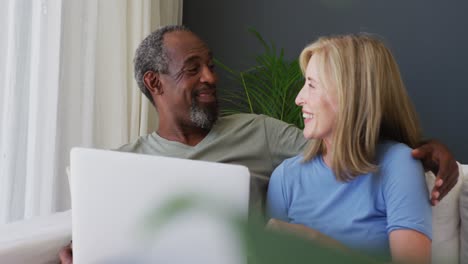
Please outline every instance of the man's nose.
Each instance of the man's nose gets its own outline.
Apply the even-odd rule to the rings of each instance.
[[[216,84],[217,80],[217,76],[213,69],[214,68],[212,68],[208,66],[204,66],[200,78],[200,80],[203,84],[204,83]]]

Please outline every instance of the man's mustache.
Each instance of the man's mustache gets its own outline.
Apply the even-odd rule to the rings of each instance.
[[[197,96],[202,93],[213,93],[216,97],[216,85],[206,85],[202,87],[197,89],[192,90],[192,96]]]

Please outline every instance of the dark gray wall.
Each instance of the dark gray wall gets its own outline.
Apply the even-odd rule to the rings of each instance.
[[[305,45],[322,35],[363,32],[375,33],[383,37],[393,52],[400,66],[404,80],[421,119],[426,137],[439,139],[447,145],[461,162],[468,163],[468,91],[467,87],[468,69],[468,1],[412,0],[408,1],[360,0],[239,0],[232,1],[213,0],[184,0],[184,23],[206,40],[213,50],[216,57],[226,64],[237,69],[243,69],[253,63],[252,56],[262,50],[257,41],[247,31],[247,27],[254,27],[268,40],[275,42],[278,47],[284,47],[288,58],[295,58]],[[226,79],[222,79],[220,85],[229,85]]]

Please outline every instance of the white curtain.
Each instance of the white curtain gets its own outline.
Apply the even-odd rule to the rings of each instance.
[[[166,24],[180,24],[182,17],[182,0],[2,0],[0,15],[1,42],[0,51],[0,110],[0,224],[38,215],[44,215],[68,209],[70,205],[69,189],[65,169],[69,162],[69,151],[71,147],[78,146],[105,148],[115,148],[156,128],[157,116],[149,102],[139,91],[133,77],[133,54],[139,42],[154,29]]]

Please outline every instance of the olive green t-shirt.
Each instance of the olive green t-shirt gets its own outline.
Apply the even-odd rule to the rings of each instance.
[[[306,143],[301,130],[294,126],[267,116],[250,114],[236,114],[224,117],[220,117],[211,130],[203,140],[195,146],[189,146],[176,141],[172,141],[162,138],[155,132],[141,137],[134,142],[120,147],[118,151],[191,159],[242,165],[246,166],[251,174],[251,181],[250,202],[252,206],[264,208],[264,204],[269,178],[276,167],[285,159],[300,154]]]

